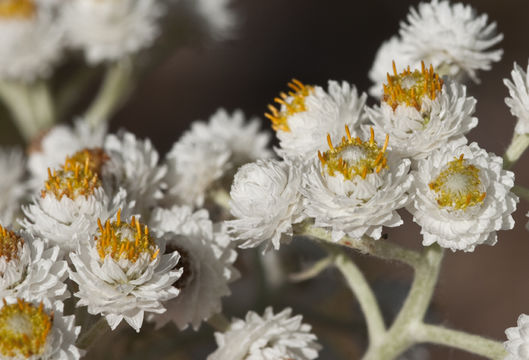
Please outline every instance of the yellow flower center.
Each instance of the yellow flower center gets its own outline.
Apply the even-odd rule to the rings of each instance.
[[[291,90],[287,93],[281,92],[279,97],[275,98],[274,101],[279,104],[279,109],[271,105],[268,106],[271,113],[265,113],[266,117],[272,121],[272,128],[276,131],[280,130],[282,131],[289,132],[290,128],[288,124],[288,118],[294,114],[306,111],[305,98],[313,92],[313,87],[305,85],[298,80],[294,79],[287,85]]]
[[[3,257],[8,262],[14,259],[18,259],[19,253],[20,248],[23,246],[24,242],[23,238],[19,236],[14,232],[8,230],[0,225],[0,258]]]
[[[386,140],[382,148],[379,147],[374,139],[374,132],[371,128],[371,136],[369,141],[363,141],[359,138],[352,138],[347,124],[345,128],[347,137],[343,137],[341,144],[335,147],[331,141],[330,135],[326,136],[330,150],[323,153],[318,152],[318,156],[324,170],[331,176],[335,176],[339,173],[342,174],[345,180],[350,180],[359,175],[363,180],[368,174],[375,173],[379,173],[383,168],[387,168],[387,159],[384,155],[388,145],[389,136],[386,136]]]
[[[26,19],[31,17],[35,14],[36,10],[36,6],[34,0],[0,0],[0,19]]]
[[[49,315],[44,311],[42,302],[38,308],[32,304],[18,298],[16,303],[8,305],[4,299],[3,306],[0,310],[0,353],[2,357],[21,358],[29,358],[29,357],[42,354],[45,348],[47,337],[51,329],[53,322],[53,314]]]
[[[410,66],[398,75],[396,69],[395,62],[393,62],[393,69],[394,75],[387,74],[387,78],[388,84],[383,85],[384,94],[382,99],[395,110],[398,105],[412,106],[419,110],[421,109],[422,102],[425,96],[433,100],[437,97],[437,94],[442,91],[443,81],[436,72],[435,74],[431,64],[428,70],[421,61],[421,70],[410,71]]]
[[[104,260],[108,254],[115,260],[126,259],[132,262],[136,262],[141,255],[145,253],[149,254],[152,262],[158,256],[160,248],[156,245],[154,238],[150,236],[148,227],[142,224],[133,217],[131,223],[122,222],[120,217],[122,212],[118,210],[117,220],[113,222],[107,220],[104,225],[98,219],[99,231],[99,236],[95,236],[96,247],[101,259]]]
[[[482,203],[486,196],[486,192],[482,192],[483,188],[479,176],[480,170],[475,166],[467,162],[462,154],[461,156],[448,163],[441,172],[428,186],[436,193],[436,200],[440,207],[447,207],[456,210],[464,210],[468,208]]]
[[[49,193],[53,194],[58,200],[65,196],[74,199],[80,196],[90,196],[101,184],[99,177],[104,162],[108,160],[108,156],[99,148],[81,150],[70,157],[67,157],[63,166],[58,170],[52,170],[48,169],[48,179],[45,183],[45,189],[40,193],[43,198]]]

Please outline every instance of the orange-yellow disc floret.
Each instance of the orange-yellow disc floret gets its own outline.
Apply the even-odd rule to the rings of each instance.
[[[0,310],[0,351],[1,357],[24,358],[42,354],[45,349],[46,341],[53,324],[53,314],[48,314],[43,308],[42,302],[38,307],[21,299],[17,299],[17,303],[9,304],[3,299],[3,306]]]
[[[24,243],[24,239],[16,234],[15,232],[8,230],[0,225],[0,258],[4,258],[8,262],[14,259],[18,259],[19,255],[19,251]]]
[[[160,249],[156,244],[154,238],[150,235],[148,226],[142,224],[133,217],[130,223],[121,222],[121,211],[118,211],[116,221],[107,220],[104,224],[98,219],[99,233],[95,238],[97,250],[102,260],[109,254],[115,260],[126,259],[135,263],[142,254],[147,253],[150,255],[151,261],[157,258]]]
[[[99,148],[81,150],[70,157],[67,157],[63,166],[58,170],[52,170],[48,169],[48,179],[45,183],[45,189],[40,193],[43,198],[49,193],[53,193],[58,200],[65,196],[74,199],[80,196],[88,196],[92,195],[97,187],[101,186],[100,175],[103,164],[108,160],[108,156]]]
[[[357,176],[365,179],[368,174],[375,173],[379,173],[382,169],[387,168],[387,159],[385,155],[389,140],[389,136],[387,136],[384,145],[380,148],[375,141],[373,129],[371,129],[371,136],[369,141],[362,141],[359,137],[353,138],[347,125],[345,127],[347,137],[342,137],[342,141],[338,146],[334,146],[331,141],[330,135],[327,136],[328,145],[330,149],[322,154],[318,150],[318,156],[324,170],[331,176],[336,176],[338,172],[343,176],[345,180],[350,180]]]
[[[429,68],[426,68],[424,62],[421,62],[421,70],[410,71],[410,66],[398,75],[395,63],[393,61],[393,76],[388,73],[387,78],[388,83],[383,85],[383,92],[384,90],[383,100],[395,110],[399,105],[403,105],[416,108],[417,110],[421,109],[422,102],[425,96],[433,101],[441,90],[443,85],[443,81],[438,74],[434,72],[432,64]]]
[[[483,191],[479,175],[480,170],[476,166],[469,164],[463,154],[447,164],[444,169],[433,181],[429,183],[429,187],[436,193],[436,200],[440,207],[447,207],[456,210],[464,210],[468,208],[482,203],[486,196],[486,192]]]
[[[281,92],[279,97],[277,97],[273,100],[279,105],[279,109],[270,104],[268,107],[270,112],[265,114],[266,117],[272,121],[272,128],[276,131],[282,131],[289,132],[290,128],[288,124],[288,118],[293,115],[307,110],[305,102],[305,98],[311,94],[313,90],[313,86],[308,86],[296,79],[292,79],[288,86],[291,90],[287,93]]]
[[[34,0],[0,0],[0,19],[7,19],[28,18],[32,17],[36,11],[36,6]]]

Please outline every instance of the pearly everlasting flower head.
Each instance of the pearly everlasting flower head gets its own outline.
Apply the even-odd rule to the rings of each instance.
[[[163,180],[167,172],[166,165],[159,165],[159,157],[158,153],[149,140],[139,140],[131,133],[123,132],[117,135],[108,135],[105,140],[104,150],[108,157],[108,161],[103,167],[103,180],[106,190],[113,194],[118,193],[121,188],[126,190],[128,203],[135,203],[134,207],[134,211],[145,216],[157,203],[163,196],[162,191],[165,187]]]
[[[53,303],[45,298],[41,301],[31,301],[21,298],[3,299],[0,303],[0,357],[7,360],[11,359],[16,360],[20,359],[41,360],[76,360],[81,358],[83,352],[74,346],[81,328],[75,325],[75,316],[63,316],[63,304],[59,302]]]
[[[116,61],[133,54],[152,45],[159,32],[159,19],[164,12],[164,7],[160,1],[152,0],[70,0],[61,6],[61,22],[65,30],[68,43],[71,47],[82,50],[88,63],[93,65],[108,61]]]
[[[63,164],[66,157],[70,156],[80,150],[87,148],[102,147],[106,133],[106,126],[101,126],[94,128],[84,120],[77,120],[73,126],[60,125],[54,127],[33,142],[29,147],[28,167],[31,177],[31,186],[36,190],[40,191],[44,182],[48,176],[48,168],[56,168]]]
[[[453,142],[464,145],[467,141],[464,135],[478,124],[478,120],[473,116],[475,109],[476,99],[466,96],[466,88],[462,85],[450,81],[441,79],[431,66],[427,68],[421,62],[421,70],[411,71],[409,67],[399,74],[393,62],[393,75],[387,74],[387,84],[383,85],[384,96],[381,105],[368,110],[368,114],[374,125],[374,129],[378,138],[387,133],[392,137],[391,150],[403,157],[408,157],[414,160],[424,159],[434,150],[444,146],[448,142]]]
[[[166,310],[162,303],[177,296],[179,291],[174,285],[182,274],[182,269],[175,270],[179,257],[178,251],[165,255],[165,242],[163,238],[154,238],[148,227],[142,224],[133,217],[130,222],[121,221],[121,215],[118,211],[115,221],[108,220],[103,224],[99,221],[99,230],[92,242],[80,244],[76,253],[71,253],[70,258],[76,271],[70,270],[70,278],[79,285],[79,291],[75,294],[79,299],[78,306],[86,306],[89,313],[95,315],[99,314],[105,317],[110,327],[114,330],[123,319],[138,332],[142,326],[145,313],[162,313]]]
[[[311,326],[302,322],[302,315],[291,316],[292,309],[288,308],[277,314],[269,307],[265,311],[262,317],[251,311],[247,313],[245,320],[239,319],[234,319],[226,333],[215,333],[218,349],[208,356],[207,360],[275,360],[280,359],[309,360],[317,358],[321,346],[316,342],[317,338],[311,331]]]
[[[477,245],[483,244],[494,245],[497,241],[496,231],[513,229],[514,223],[511,213],[515,211],[518,198],[510,191],[514,184],[514,173],[502,169],[503,162],[501,158],[480,148],[476,143],[461,146],[451,143],[433,153],[429,158],[419,161],[415,177],[413,201],[406,208],[413,214],[415,222],[420,225],[423,238],[423,245],[430,245],[436,242],[443,247],[453,250],[473,251]]]
[[[213,39],[221,40],[231,36],[236,28],[237,22],[236,13],[231,8],[231,0],[194,0],[194,4],[199,15],[203,17],[210,34]]]
[[[174,144],[172,148],[166,156],[165,163],[168,169],[165,179],[167,186],[166,200],[170,205],[177,204],[184,204],[192,206],[202,206],[205,200],[207,191],[211,189],[217,181],[222,178],[230,167],[229,161],[232,154],[229,147],[225,142],[211,141],[200,139],[194,136],[184,136]]]
[[[31,82],[39,78],[49,75],[53,67],[61,59],[63,44],[63,33],[61,28],[55,21],[52,14],[46,6],[42,6],[37,0],[3,0],[0,4],[0,79],[27,82]]]
[[[363,94],[359,96],[355,87],[345,82],[340,83],[330,80],[327,90],[317,86],[308,86],[295,79],[288,85],[291,90],[287,93],[282,93],[275,100],[280,107],[269,106],[270,112],[265,115],[272,121],[272,127],[276,132],[280,145],[278,152],[283,158],[305,161],[310,161],[315,158],[318,150],[323,151],[326,145],[325,141],[321,135],[329,133],[333,141],[339,141],[345,124],[349,127],[355,137],[361,133],[360,125],[366,120],[363,111],[367,95]]]
[[[21,151],[14,149],[0,149],[0,192],[3,196],[0,196],[0,223],[10,226],[20,209],[20,205],[28,187],[24,180],[25,170],[25,162]]]
[[[433,0],[428,3],[420,3],[417,8],[411,8],[406,21],[400,24],[400,32],[402,51],[408,58],[411,63],[418,64],[421,60],[432,64],[437,72],[459,80],[469,76],[473,81],[478,81],[477,70],[490,70],[492,62],[500,61],[503,51],[500,49],[492,50],[502,39],[504,35],[496,33],[496,23],[489,23],[486,13],[478,16],[472,6],[459,3],[452,4],[448,1]]]
[[[319,162],[314,162],[308,171],[303,174],[304,211],[307,216],[315,219],[315,226],[332,228],[332,240],[338,242],[346,235],[357,238],[366,235],[376,239],[381,237],[382,226],[396,227],[404,223],[396,211],[405,206],[408,200],[408,191],[414,178],[409,174],[410,163],[409,159],[402,159],[387,151],[390,136],[387,136],[384,145],[380,146],[376,143],[372,129],[369,141],[364,141],[358,137],[354,139],[346,126],[346,136],[338,146],[334,146],[329,136],[327,137],[329,150],[323,153],[318,152]]]
[[[207,144],[220,143],[224,147],[228,148],[231,153],[229,162],[232,168],[236,168],[246,163],[271,157],[273,153],[267,148],[270,140],[269,133],[259,131],[260,123],[259,118],[253,118],[246,122],[244,114],[241,110],[237,110],[230,114],[225,109],[219,109],[212,115],[207,123],[199,121],[193,123],[190,131],[187,131],[182,137],[182,141],[187,142],[194,142]]]
[[[508,354],[504,360],[525,360],[529,359],[529,316],[525,314],[521,314],[518,318],[516,327],[512,327],[505,330],[506,335],[508,340],[504,342],[504,346]]]
[[[171,321],[182,330],[191,324],[195,330],[199,329],[201,322],[222,311],[221,298],[231,294],[228,283],[237,279],[240,275],[233,265],[238,253],[233,249],[233,243],[227,234],[225,227],[221,227],[215,231],[207,210],[200,210],[193,213],[191,208],[186,206],[180,207],[175,206],[170,209],[155,209],[152,216],[151,225],[159,231],[166,234],[168,240],[166,246],[167,251],[177,251],[181,256],[181,262],[183,269],[183,276],[173,285],[180,289],[179,296],[163,304],[167,307],[167,312],[153,318],[158,328]]]
[[[30,234],[24,233],[19,234],[0,226],[0,298],[13,297],[21,297],[31,300],[46,298],[53,300],[66,298],[68,294],[64,282],[67,276],[67,263],[59,259],[59,247],[47,248],[42,240],[33,238]]]
[[[272,246],[278,250],[282,241],[288,241],[292,235],[292,224],[300,222],[304,219],[301,206],[301,197],[299,191],[301,184],[301,173],[299,168],[288,163],[275,160],[260,161],[242,166],[236,174],[231,189],[230,209],[232,214],[236,219],[226,222],[229,230],[237,239],[244,241],[240,247],[245,248],[254,247],[266,242],[265,251]]]
[[[87,242],[97,229],[97,219],[101,217],[108,217],[122,207],[126,197],[126,192],[121,190],[112,198],[104,191],[100,175],[103,165],[108,159],[108,155],[100,148],[81,150],[65,160],[64,165],[58,170],[49,171],[49,176],[41,193],[40,197],[35,197],[32,203],[22,209],[26,217],[21,221],[21,225],[28,231],[44,240],[51,245],[59,245],[62,254],[76,249],[79,242]]]
[[[515,132],[519,134],[525,134],[529,133],[529,78],[527,73],[521,67],[514,63],[514,70],[511,72],[512,82],[508,79],[504,79],[504,83],[507,87],[509,91],[510,97],[505,98],[505,102],[508,106],[510,108],[511,114],[517,118],[517,124],[516,122]]]

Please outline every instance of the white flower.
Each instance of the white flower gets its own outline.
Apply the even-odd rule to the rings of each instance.
[[[510,97],[504,99],[510,110],[512,115],[516,117],[518,121],[516,122],[515,132],[519,134],[525,134],[529,133],[529,79],[526,72],[524,72],[522,68],[515,63],[514,64],[514,68],[511,74],[513,82],[507,79],[504,79],[504,83],[507,87],[509,91]]]
[[[25,161],[22,153],[17,149],[6,149],[0,148],[0,195],[0,223],[6,225],[10,225],[20,209],[20,203],[25,194],[27,189],[27,185],[24,180],[25,170]]]
[[[66,31],[67,40],[71,46],[82,50],[89,64],[96,64],[107,61],[116,61],[150,46],[156,38],[159,32],[158,20],[165,10],[160,1],[152,0],[71,0],[64,3],[61,7],[61,21]]]
[[[501,158],[480,148],[475,142],[466,147],[449,144],[433,153],[429,158],[419,161],[415,175],[414,196],[407,208],[414,216],[414,221],[421,226],[421,234],[423,234],[423,245],[430,245],[436,242],[443,247],[455,250],[473,251],[477,245],[484,244],[494,245],[497,240],[496,231],[513,229],[514,223],[511,213],[515,211],[518,198],[509,191],[514,186],[514,173],[502,169],[503,162]]]
[[[37,300],[44,297],[53,300],[66,298],[67,294],[65,280],[67,276],[67,262],[59,259],[59,247],[46,248],[44,242],[39,239],[35,239],[28,233],[17,234],[0,226],[0,298],[11,297],[22,297],[29,300]]]
[[[202,206],[205,200],[207,190],[211,188],[215,182],[221,178],[229,167],[229,160],[231,156],[231,152],[226,143],[217,141],[213,142],[205,141],[192,136],[186,136],[175,143],[170,151],[166,156],[165,164],[169,167],[167,173],[165,180],[168,188],[165,201],[172,205],[173,203],[184,204],[195,206]]]
[[[421,71],[417,70],[411,72],[406,70],[399,74],[394,69],[394,75],[389,77],[388,83],[384,87],[384,97],[381,105],[367,110],[368,115],[373,123],[377,139],[389,134],[391,139],[391,150],[403,157],[409,157],[415,160],[425,159],[433,150],[444,146],[448,141],[463,145],[467,142],[465,134],[477,125],[478,121],[473,115],[475,110],[476,100],[472,97],[466,97],[466,87],[449,80],[443,81],[431,69],[426,69],[423,64]],[[425,87],[431,90],[425,92]]]
[[[32,178],[31,181],[32,188],[39,191],[42,187],[44,182],[48,176],[48,168],[55,168],[63,164],[67,156],[72,155],[76,152],[85,148],[89,148],[102,147],[107,128],[104,125],[97,128],[92,128],[91,125],[83,120],[77,120],[72,127],[64,125],[55,126],[32,144],[29,149],[28,168]]]
[[[504,342],[504,346],[508,353],[504,360],[529,360],[529,316],[525,314],[521,314],[518,318],[516,327],[512,327],[505,330],[506,335],[508,340]]]
[[[166,247],[169,251],[177,250],[181,257],[181,263],[183,267],[183,275],[175,285],[181,290],[179,296],[163,304],[167,307],[167,312],[153,318],[159,328],[171,320],[183,331],[190,323],[196,331],[200,326],[201,322],[220,312],[222,308],[221,298],[231,294],[228,284],[239,277],[239,272],[232,266],[238,255],[232,248],[233,242],[231,242],[223,227],[214,232],[207,210],[200,210],[194,213],[188,206],[178,207],[174,206],[171,210],[158,208],[153,212],[151,226],[165,234],[168,239]]]
[[[293,90],[286,94],[282,93],[276,100],[280,105],[279,110],[270,105],[270,113],[265,114],[271,121],[280,143],[279,153],[281,157],[305,161],[310,161],[316,157],[318,150],[323,151],[326,145],[325,136],[329,133],[333,141],[339,141],[345,125],[349,127],[355,137],[360,129],[360,125],[364,122],[363,110],[367,96],[363,93],[360,97],[355,87],[345,82],[339,83],[335,81],[329,81],[327,91],[320,87],[306,86],[294,79],[288,86]]]
[[[165,239],[161,238],[155,239],[150,235],[149,230],[133,218],[130,223],[122,222],[119,212],[115,221],[108,220],[104,225],[101,224],[97,235],[92,242],[80,244],[77,252],[69,255],[76,272],[70,270],[70,278],[78,284],[79,290],[75,295],[80,299],[77,306],[86,306],[89,313],[95,315],[100,314],[105,317],[110,327],[114,330],[123,319],[138,332],[142,326],[145,313],[162,313],[166,310],[161,303],[177,296],[179,291],[174,285],[182,273],[182,269],[175,270],[179,257],[178,251],[164,255]]]
[[[49,75],[54,65],[62,57],[63,39],[63,33],[61,28],[56,22],[48,8],[40,5],[36,0],[8,0],[2,2],[0,9],[0,78],[4,79],[30,82],[42,77]]]
[[[127,195],[125,190],[119,189],[114,196],[110,197],[103,187],[100,178],[101,169],[108,156],[100,149],[85,149],[67,158],[60,170],[51,171],[40,196],[35,198],[27,207],[23,207],[23,211],[26,217],[21,221],[21,225],[28,231],[52,245],[58,245],[63,254],[76,249],[79,242],[87,242],[97,229],[97,222],[99,218],[105,219],[116,213],[118,209],[122,208],[128,211],[130,203],[125,207],[125,202]]]
[[[411,8],[407,18],[407,22],[401,22],[400,31],[402,51],[409,59],[412,64],[422,61],[433,65],[437,72],[458,79],[467,76],[477,82],[477,70],[490,70],[492,61],[500,61],[503,52],[501,49],[489,50],[503,39],[503,34],[496,34],[496,23],[487,24],[488,19],[486,13],[478,16],[472,6],[459,3],[452,4],[448,1],[433,0],[429,3],[420,3],[417,8]]]
[[[237,23],[236,13],[231,8],[231,0],[193,0],[195,6],[198,12],[206,21],[211,36],[215,39],[221,40],[232,35]]]
[[[242,166],[236,174],[231,189],[230,209],[232,214],[236,219],[227,222],[230,232],[236,235],[238,240],[245,240],[240,247],[244,248],[255,247],[266,241],[265,251],[273,245],[275,249],[279,249],[281,241],[290,239],[292,232],[292,225],[302,221],[304,217],[301,213],[301,203],[299,189],[301,182],[300,169],[287,163],[274,160],[260,161]]]
[[[207,360],[276,360],[281,359],[304,360],[316,359],[320,348],[315,335],[311,333],[311,326],[302,322],[302,315],[291,317],[292,309],[288,308],[277,314],[273,315],[273,310],[269,307],[265,311],[262,317],[251,311],[247,313],[245,320],[234,319],[226,333],[215,333],[218,349],[208,356]]]
[[[219,109],[210,118],[208,123],[198,121],[193,123],[190,131],[187,131],[182,137],[182,141],[187,142],[204,142],[205,144],[217,142],[228,148],[231,153],[230,162],[235,168],[246,163],[257,160],[271,157],[272,153],[267,147],[270,139],[269,133],[259,131],[260,126],[260,122],[258,118],[253,118],[248,121],[245,120],[244,114],[241,110],[237,110],[230,114],[225,109]]]
[[[352,138],[347,131],[347,137],[337,146],[333,146],[329,139],[330,150],[319,155],[320,163],[315,161],[309,170],[303,174],[304,211],[307,216],[315,218],[315,226],[332,228],[332,240],[336,242],[346,235],[356,238],[366,235],[376,239],[381,237],[382,226],[396,227],[403,223],[396,210],[404,207],[408,200],[408,192],[413,180],[409,173],[410,161],[386,152],[389,137],[381,149],[375,142],[373,132],[369,141]]]
[[[369,78],[374,84],[369,89],[369,94],[374,97],[380,98],[383,94],[383,83],[387,81],[387,75],[392,66],[392,62],[394,62],[398,65],[401,66],[405,64],[410,66],[413,69],[417,68],[421,63],[413,63],[407,54],[403,52],[401,40],[399,36],[395,36],[383,42],[376,53],[374,62],[368,74]]]
[[[45,298],[40,301],[30,301],[20,298],[15,299],[11,298],[0,302],[0,345],[0,358],[7,360],[11,359],[50,360],[76,360],[81,358],[83,352],[76,347],[75,344],[81,328],[75,325],[75,316],[63,316],[63,305],[60,301],[53,303]]]
[[[154,207],[163,196],[162,190],[165,186],[163,179],[167,171],[166,165],[158,165],[159,156],[158,152],[154,149],[150,140],[139,140],[131,133],[123,132],[117,135],[108,135],[105,140],[104,149],[110,160],[103,166],[102,173],[103,181],[106,190],[112,193],[118,192],[120,188],[124,188],[127,193],[127,199],[129,203],[135,202],[134,210],[138,213],[144,215]]]

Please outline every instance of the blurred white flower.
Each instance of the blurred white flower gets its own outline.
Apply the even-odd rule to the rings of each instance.
[[[496,32],[496,23],[487,24],[488,18],[486,14],[477,15],[475,10],[469,5],[458,3],[451,4],[447,1],[433,0],[429,3],[420,3],[417,8],[411,8],[407,18],[407,22],[401,22],[400,29],[402,52],[407,55],[412,64],[422,61],[433,65],[437,72],[460,80],[467,75],[474,81],[478,81],[477,70],[490,70],[492,62],[496,62],[500,60],[503,53],[502,49],[490,50],[502,40],[503,35]]]
[[[28,163],[28,167],[31,177],[31,187],[39,192],[48,176],[48,168],[56,168],[63,164],[67,156],[71,156],[78,151],[87,148],[91,148],[102,147],[106,133],[106,127],[104,125],[94,128],[84,120],[76,120],[73,126],[59,125],[54,127],[40,137],[34,140],[29,149]]]
[[[233,33],[237,24],[237,17],[235,12],[231,8],[231,0],[192,0],[199,14],[204,18],[210,33],[213,39],[220,40],[231,36]]]
[[[359,135],[360,125],[366,121],[363,111],[367,95],[363,94],[359,96],[356,87],[346,82],[339,83],[335,81],[329,81],[327,91],[321,87],[307,86],[294,79],[289,85],[291,90],[287,94],[283,93],[275,100],[279,105],[279,109],[269,105],[270,112],[266,115],[271,121],[280,143],[280,148],[278,152],[282,157],[296,160],[309,161],[316,157],[318,150],[323,151],[326,146],[325,135],[330,134],[333,141],[339,141],[345,125],[349,126],[353,136]]]
[[[366,235],[376,239],[381,237],[382,226],[396,227],[404,223],[396,210],[405,206],[408,200],[408,191],[414,178],[409,174],[410,161],[386,152],[389,136],[382,148],[375,143],[373,131],[369,141],[363,141],[359,138],[353,138],[347,129],[347,137],[335,147],[328,136],[329,148],[324,154],[319,153],[319,162],[315,161],[309,170],[303,174],[304,211],[307,216],[315,218],[315,226],[332,228],[332,240],[336,242],[340,240],[346,235],[356,238]]]
[[[177,251],[181,256],[181,264],[183,268],[183,274],[174,285],[181,290],[179,296],[164,303],[167,312],[153,318],[158,328],[172,321],[182,330],[191,324],[196,331],[203,321],[222,311],[221,298],[231,294],[228,284],[239,277],[239,273],[232,265],[238,256],[224,227],[219,227],[216,232],[206,210],[202,210],[192,213],[192,209],[186,206],[176,207],[169,209],[155,209],[152,216],[151,226],[161,233],[165,233],[168,240],[166,246],[167,251]]]
[[[506,335],[508,340],[504,342],[504,346],[508,353],[504,360],[529,360],[529,316],[525,314],[521,314],[518,318],[516,327],[512,327],[505,330]]]
[[[272,246],[278,250],[281,242],[289,240],[292,234],[292,225],[303,220],[301,205],[301,197],[299,191],[301,183],[301,175],[299,167],[275,160],[260,161],[242,166],[236,174],[231,189],[230,211],[236,219],[226,222],[231,233],[235,235],[236,239],[245,241],[239,246],[243,248],[255,247],[266,241],[265,251]]]
[[[109,218],[121,208],[129,209],[130,205],[124,206],[127,195],[125,190],[121,189],[111,198],[103,188],[100,176],[102,167],[108,156],[100,149],[84,149],[67,158],[63,166],[58,170],[51,171],[40,196],[34,198],[28,206],[22,208],[26,217],[21,221],[21,225],[28,231],[52,245],[59,245],[62,254],[75,250],[80,242],[87,242],[97,229],[97,218]]]
[[[107,61],[116,61],[150,46],[154,41],[159,33],[159,18],[164,14],[164,6],[162,2],[155,0],[70,0],[61,5],[61,24],[65,28],[68,44],[74,48],[82,50],[89,64],[96,64]]]
[[[317,338],[311,331],[311,326],[302,322],[302,315],[291,316],[292,309],[288,308],[277,314],[273,315],[273,310],[269,307],[265,311],[262,317],[251,311],[247,313],[245,320],[234,319],[226,333],[215,333],[218,349],[208,356],[207,360],[273,360],[282,359],[305,360],[316,359],[321,346],[316,342]]]
[[[63,34],[61,26],[55,20],[49,8],[34,0],[4,0],[0,5],[0,79],[30,82],[42,77],[49,75],[53,67],[62,57],[63,41]]]
[[[7,226],[11,224],[19,211],[22,199],[28,190],[28,186],[24,180],[25,170],[25,160],[21,151],[17,149],[10,149],[0,148],[0,195],[0,223]]]
[[[63,306],[61,302],[52,302],[45,298],[40,301],[30,301],[20,298],[8,298],[0,302],[0,347],[0,358],[7,360],[29,359],[50,360],[79,360],[84,353],[75,346],[81,327],[75,326],[75,316],[63,316]]]
[[[157,203],[163,196],[162,191],[165,187],[163,180],[167,171],[166,165],[158,164],[159,156],[149,139],[143,140],[139,140],[132,133],[126,132],[121,132],[117,135],[110,134],[106,137],[104,145],[104,150],[108,157],[108,161],[104,165],[102,171],[102,179],[106,191],[112,194],[118,193],[121,188],[125,189],[127,194],[127,201],[129,204],[134,203],[133,212],[144,216],[149,213],[151,209],[155,207]]]
[[[138,332],[142,326],[145,313],[163,313],[166,309],[161,303],[177,296],[180,291],[173,285],[181,277],[182,269],[175,270],[180,257],[177,251],[165,255],[165,239],[153,237],[146,226],[141,224],[133,218],[129,223],[122,221],[119,213],[114,221],[107,220],[104,225],[100,223],[98,233],[91,242],[80,244],[77,252],[69,254],[76,271],[70,270],[70,278],[78,284],[80,290],[74,295],[80,299],[76,306],[87,306],[87,311],[91,314],[104,316],[113,331],[123,319]]]
[[[388,75],[387,84],[383,84],[384,94],[381,105],[367,110],[368,115],[373,123],[375,132],[379,140],[389,133],[391,140],[391,150],[403,157],[408,157],[414,160],[424,159],[434,150],[444,146],[448,142],[455,142],[459,144],[464,144],[468,141],[464,135],[478,124],[478,120],[473,115],[475,110],[476,100],[472,97],[466,97],[466,87],[449,80],[444,81],[430,69],[421,64],[423,68],[414,71],[406,70],[398,74],[395,65],[392,76]]]
[[[450,143],[435,151],[429,158],[419,161],[415,177],[413,201],[407,207],[408,211],[414,215],[414,221],[421,226],[421,234],[423,234],[423,245],[427,246],[436,242],[443,247],[472,253],[477,245],[483,244],[494,245],[497,241],[496,231],[512,229],[515,223],[511,215],[515,210],[518,198],[510,191],[514,184],[514,173],[502,169],[503,162],[501,158],[480,148],[476,143],[462,146]]]
[[[67,262],[59,259],[59,247],[46,248],[43,241],[33,238],[30,234],[24,233],[18,234],[5,228],[0,225],[0,298],[11,297],[22,297],[29,300],[37,300],[45,297],[51,300],[63,299],[68,296],[65,281],[67,274]]]
[[[529,78],[526,72],[514,62],[514,68],[511,73],[512,82],[508,79],[504,79],[504,83],[507,87],[509,91],[510,97],[505,98],[505,102],[508,106],[510,108],[511,114],[517,118],[517,124],[516,122],[515,132],[519,134],[525,134],[529,133]]]

